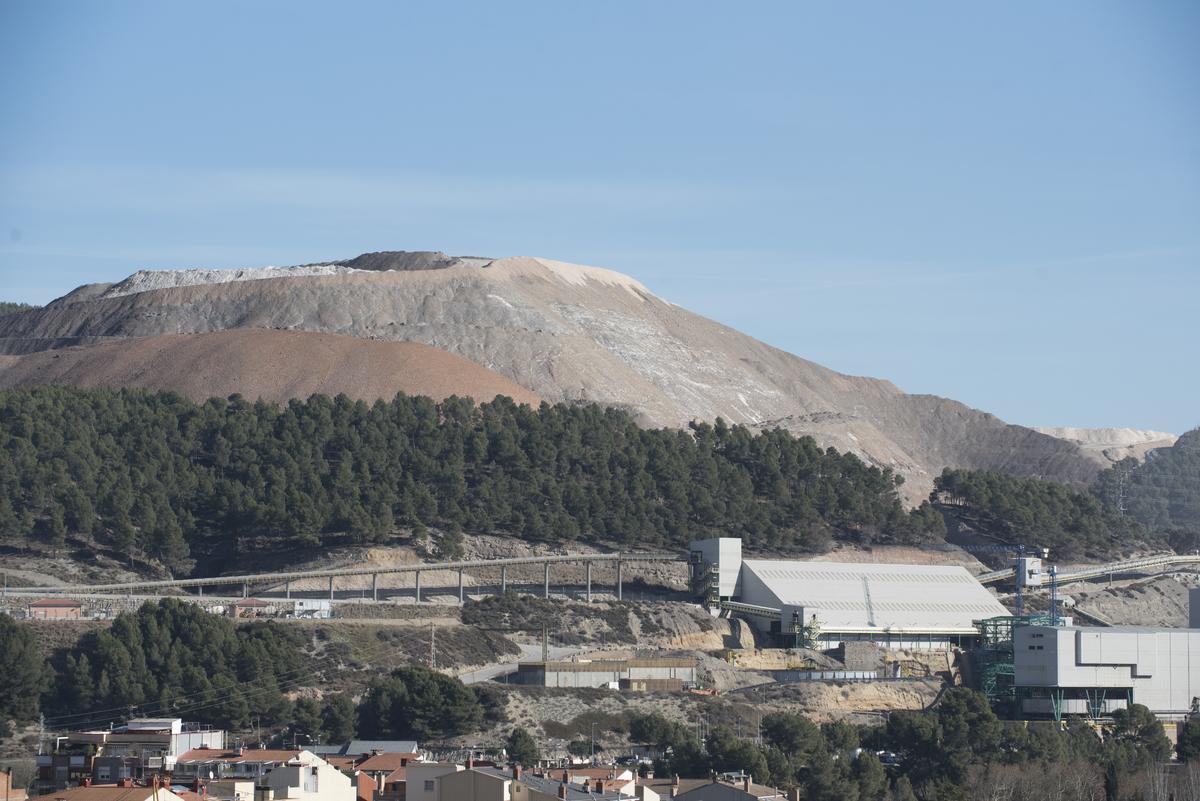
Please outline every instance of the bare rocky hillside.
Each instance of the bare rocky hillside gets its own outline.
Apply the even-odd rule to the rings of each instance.
[[[40,385],[121,386],[174,391],[198,401],[238,393],[248,398],[280,403],[317,394],[344,394],[360,400],[392,399],[399,392],[442,399],[454,394],[486,402],[504,394],[521,403],[539,404],[538,396],[507,378],[453,354],[418,343],[371,341],[330,334],[262,329],[235,329],[202,334],[171,334],[106,340],[92,344],[32,353],[20,357],[0,356],[0,388]]]
[[[1034,427],[1039,432],[1075,443],[1087,451],[1098,452],[1113,463],[1130,456],[1142,461],[1150,450],[1172,447],[1178,439],[1177,435],[1164,432],[1123,428],[1107,428],[1093,429],[1066,427]]]
[[[275,272],[182,270],[140,273],[116,285],[79,289],[41,309],[0,317],[0,353],[19,355],[79,344],[125,342],[128,338],[253,328],[330,333],[369,339],[419,342],[448,351],[497,372],[551,402],[593,401],[628,410],[646,425],[675,426],[718,417],[756,427],[779,426],[891,468],[906,478],[905,495],[912,502],[925,496],[942,467],[984,468],[1075,483],[1089,482],[1108,459],[1075,443],[1013,425],[949,399],[904,393],[888,381],[844,375],[775,348],[659,298],[634,279],[612,271],[537,258],[462,259],[436,254],[384,254],[295,270],[275,268]]]

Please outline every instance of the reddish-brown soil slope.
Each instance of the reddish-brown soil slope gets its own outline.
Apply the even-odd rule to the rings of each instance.
[[[6,358],[0,361],[0,388],[46,385],[141,387],[158,390],[172,390],[196,400],[239,393],[246,398],[280,402],[312,395],[344,393],[357,400],[391,399],[399,392],[442,399],[454,394],[488,402],[498,395],[510,396],[519,403],[538,404],[541,398],[509,379],[468,360],[427,345],[411,342],[381,341],[323,333],[241,328],[202,334],[176,334],[129,338]]]

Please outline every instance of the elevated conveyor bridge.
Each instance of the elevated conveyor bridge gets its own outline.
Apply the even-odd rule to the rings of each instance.
[[[1090,566],[1068,571],[1058,571],[1057,582],[1060,586],[1064,584],[1126,573],[1164,569],[1176,566],[1200,564],[1200,554],[1188,555],[1159,555]],[[1013,579],[1014,568],[1007,568],[976,575],[976,580],[985,585]]]
[[[22,595],[89,597],[139,594],[146,596],[174,595],[187,590],[196,590],[201,597],[207,587],[240,588],[242,597],[248,597],[252,588],[283,588],[286,598],[291,598],[292,582],[314,579],[327,579],[330,600],[334,599],[335,580],[339,578],[372,576],[372,598],[378,600],[378,579],[380,575],[414,573],[416,600],[421,601],[421,574],[431,571],[457,572],[459,601],[464,597],[464,572],[499,571],[499,589],[501,594],[509,588],[508,568],[516,566],[543,566],[543,594],[548,598],[550,594],[551,565],[581,564],[585,567],[587,600],[591,600],[593,566],[597,564],[615,565],[615,593],[618,600],[623,598],[623,570],[626,563],[656,563],[684,561],[683,556],[667,553],[622,552],[616,553],[572,554],[380,566],[365,565],[289,572],[278,572],[164,580],[140,580],[103,584],[19,588]]]

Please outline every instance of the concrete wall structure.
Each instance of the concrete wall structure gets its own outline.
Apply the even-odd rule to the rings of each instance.
[[[293,610],[293,615],[298,618],[327,619],[332,617],[332,604],[330,600],[326,599],[295,599]]]
[[[693,560],[698,559],[707,565],[716,567],[719,576],[718,583],[718,595],[724,599],[733,598],[740,594],[740,583],[742,556],[742,543],[740,538],[714,538],[705,540],[693,541],[689,547]]]
[[[649,658],[645,659],[545,662],[530,662],[518,664],[517,683],[553,687],[581,687],[600,688],[619,685],[623,681],[657,682],[665,680],[675,680],[687,686],[696,682],[696,660],[692,658]]]

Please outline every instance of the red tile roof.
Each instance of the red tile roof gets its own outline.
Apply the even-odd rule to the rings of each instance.
[[[29,606],[40,608],[67,608],[82,607],[82,603],[73,599],[53,598],[45,598],[32,602]]]
[[[178,757],[177,762],[188,762],[192,761],[203,762],[250,763],[261,762],[287,762],[297,757],[301,752],[297,750],[255,749],[244,749],[240,753],[236,750],[198,748],[189,750]]]
[[[155,789],[146,786],[122,787],[114,785],[93,786],[87,787],[73,787],[51,792],[40,797],[49,801],[60,799],[67,801],[147,801],[155,796]],[[159,799],[170,799],[174,794],[163,788],[159,788],[158,793]]]

